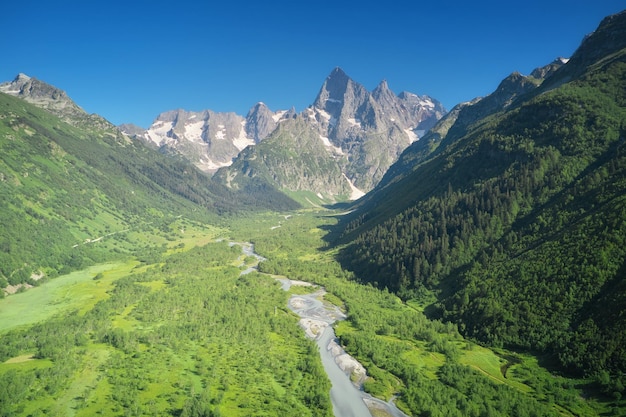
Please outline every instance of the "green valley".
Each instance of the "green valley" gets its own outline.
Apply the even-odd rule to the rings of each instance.
[[[388,292],[359,284],[334,259],[337,250],[328,248],[323,239],[327,228],[336,223],[335,211],[256,214],[238,220],[219,232],[197,233],[198,246],[190,244],[163,254],[158,261],[140,266],[106,266],[60,277],[40,287],[1,301],[0,307],[14,297],[31,297],[33,303],[50,284],[49,305],[58,306],[57,314],[36,317],[29,326],[19,322],[9,326],[10,317],[0,309],[1,337],[0,376],[2,415],[281,415],[332,415],[328,393],[330,386],[323,372],[316,347],[298,327],[298,318],[286,308],[288,294],[268,274],[286,276],[324,285],[330,293],[327,298],[345,309],[349,319],[338,324],[335,330],[346,350],[362,362],[369,373],[364,389],[384,399],[392,398],[409,416],[428,412],[432,415],[596,415],[618,409],[620,402],[586,399],[594,392],[590,381],[568,379],[550,374],[532,355],[487,349],[462,338],[453,324],[429,320],[415,303],[407,304]],[[227,244],[222,238],[254,241],[256,251],[268,259],[259,265],[261,273],[239,274],[257,260],[242,254],[240,246]],[[67,294],[80,294],[86,286],[103,289],[93,293],[96,299],[75,297],[71,305],[65,305]]]
[[[626,12],[606,18],[570,59],[556,61],[527,77],[514,73],[491,96],[456,107],[419,142],[409,122],[409,105],[431,108],[427,126],[442,112],[433,100],[406,93],[396,97],[384,82],[371,94],[336,68],[312,107],[300,115],[266,114],[267,141],[253,144],[238,136],[239,157],[219,165],[209,158],[196,161],[219,170],[211,177],[173,149],[157,148],[147,137],[129,136],[97,115],[87,115],[58,89],[21,74],[40,106],[0,91],[0,416],[301,416],[354,416],[354,403],[376,417],[430,416],[453,417],[626,416]],[[190,112],[178,128],[198,150],[226,139],[226,124],[208,135],[209,112],[198,122]],[[174,142],[173,120],[155,122],[160,140]],[[372,191],[356,201],[359,181]],[[408,145],[398,162],[382,175],[401,148]],[[240,133],[248,122],[232,117]]]

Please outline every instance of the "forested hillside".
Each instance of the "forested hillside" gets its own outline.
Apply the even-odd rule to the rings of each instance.
[[[621,395],[624,391],[626,364],[626,318],[620,313],[626,310],[624,281],[626,247],[626,12],[606,19],[582,45],[569,62],[546,80],[546,85],[518,98],[506,111],[493,113],[465,128],[462,136],[445,142],[409,174],[372,194],[344,226],[342,240],[348,244],[341,255],[344,264],[356,272],[359,278],[397,292],[407,299],[434,290],[439,300],[429,308],[431,314],[458,323],[463,334],[489,344],[550,353],[560,366],[570,371],[595,376],[607,394]]]
[[[240,196],[211,183],[209,178],[181,158],[162,155],[138,141],[131,141],[113,127],[96,124],[90,127],[70,125],[47,111],[14,97],[0,93],[0,222],[0,287],[28,282],[32,285],[39,284],[38,278],[49,278],[102,260],[161,249],[147,241],[133,240],[132,233],[150,229],[166,231],[179,216],[198,221],[216,220],[217,215],[255,206],[294,207],[295,203],[282,194],[265,186],[255,188],[252,183]]]

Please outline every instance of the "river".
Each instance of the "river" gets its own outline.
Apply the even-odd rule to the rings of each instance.
[[[409,417],[398,409],[392,401],[386,402],[375,398],[362,390],[362,383],[367,378],[365,368],[357,361],[344,351],[336,337],[332,324],[347,317],[338,307],[322,300],[327,291],[322,287],[316,287],[315,291],[309,294],[292,295],[288,302],[288,307],[300,317],[300,324],[308,338],[315,340],[318,346],[323,366],[331,382],[331,389],[330,396],[335,417],[372,417],[370,410],[376,410],[376,416],[403,417]],[[254,252],[254,246],[250,243],[240,243],[230,242],[242,247],[243,253],[247,256],[255,256],[260,262],[266,259]],[[282,290],[288,290],[293,285],[314,286],[307,282],[292,280],[285,278],[281,278]],[[249,267],[241,273],[246,274],[256,270],[256,267]]]

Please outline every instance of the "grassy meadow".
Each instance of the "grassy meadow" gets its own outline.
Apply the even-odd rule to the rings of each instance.
[[[584,399],[590,389],[587,382],[553,375],[531,354],[487,349],[463,338],[452,324],[428,320],[422,311],[429,298],[402,303],[394,294],[357,283],[350,272],[343,270],[335,259],[336,251],[324,241],[327,228],[336,222],[333,211],[316,209],[289,213],[269,213],[245,216],[213,228],[178,218],[166,228],[143,228],[128,239],[159,248],[158,252],[101,264],[49,280],[39,286],[0,300],[0,416],[108,416],[129,415],[224,416],[277,415],[332,416],[329,394],[330,384],[324,373],[315,344],[303,336],[296,316],[287,309],[288,295],[271,276],[280,275],[324,285],[328,292],[326,300],[341,306],[350,317],[336,324],[336,332],[347,351],[366,367],[369,377],[363,388],[377,397],[394,400],[409,415],[519,415],[592,416],[624,410],[619,402]],[[254,242],[255,251],[268,259],[259,265],[261,273],[239,274],[257,261],[243,254],[239,245],[228,245],[229,241]]]

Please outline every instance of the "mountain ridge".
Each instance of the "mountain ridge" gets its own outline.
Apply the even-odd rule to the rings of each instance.
[[[318,152],[314,157],[304,160],[287,156],[298,153],[296,142],[284,140],[289,133],[288,129],[276,131],[261,142],[255,145],[259,150],[240,154],[234,163],[216,177],[228,186],[237,186],[236,182],[260,172],[266,172],[265,179],[277,187],[292,192],[311,192],[321,199],[315,204],[327,204],[360,197],[377,183],[387,169],[406,147],[420,138],[418,134],[429,128],[445,113],[445,109],[435,99],[406,92],[397,95],[392,92],[384,80],[371,92],[348,76],[340,67],[333,69],[322,85],[312,105],[295,117],[299,122],[284,124],[294,128],[292,135],[317,141],[324,146],[315,146]],[[284,175],[285,171],[307,173],[304,179]],[[303,171],[303,166],[287,168],[286,159],[290,164],[299,165],[309,162],[314,164]],[[329,171],[315,171],[319,164],[325,166]],[[256,170],[250,170],[244,167],[257,166]],[[280,150],[284,146],[282,157]],[[302,136],[304,130],[309,131]],[[262,169],[259,164],[266,165]]]
[[[0,83],[0,92],[20,98],[41,108],[45,109],[58,116],[63,120],[75,126],[82,127],[90,127],[96,125],[101,129],[108,129],[114,126],[102,117],[96,114],[89,114],[80,107],[67,95],[65,91],[23,73],[19,73],[13,81]]]
[[[440,137],[408,148],[380,186],[357,203],[340,228],[342,249],[340,256],[344,267],[354,271],[361,281],[387,288],[408,299],[433,291],[438,299],[426,309],[430,316],[456,323],[464,335],[486,344],[543,353],[564,371],[593,378],[606,395],[620,396],[624,393],[626,362],[626,320],[612,312],[625,310],[624,284],[626,196],[626,97],[626,36],[626,11],[605,19],[594,33],[585,39],[569,61],[557,68],[534,74],[549,74],[536,88],[515,74],[500,84],[506,94],[484,99],[452,111]]]

